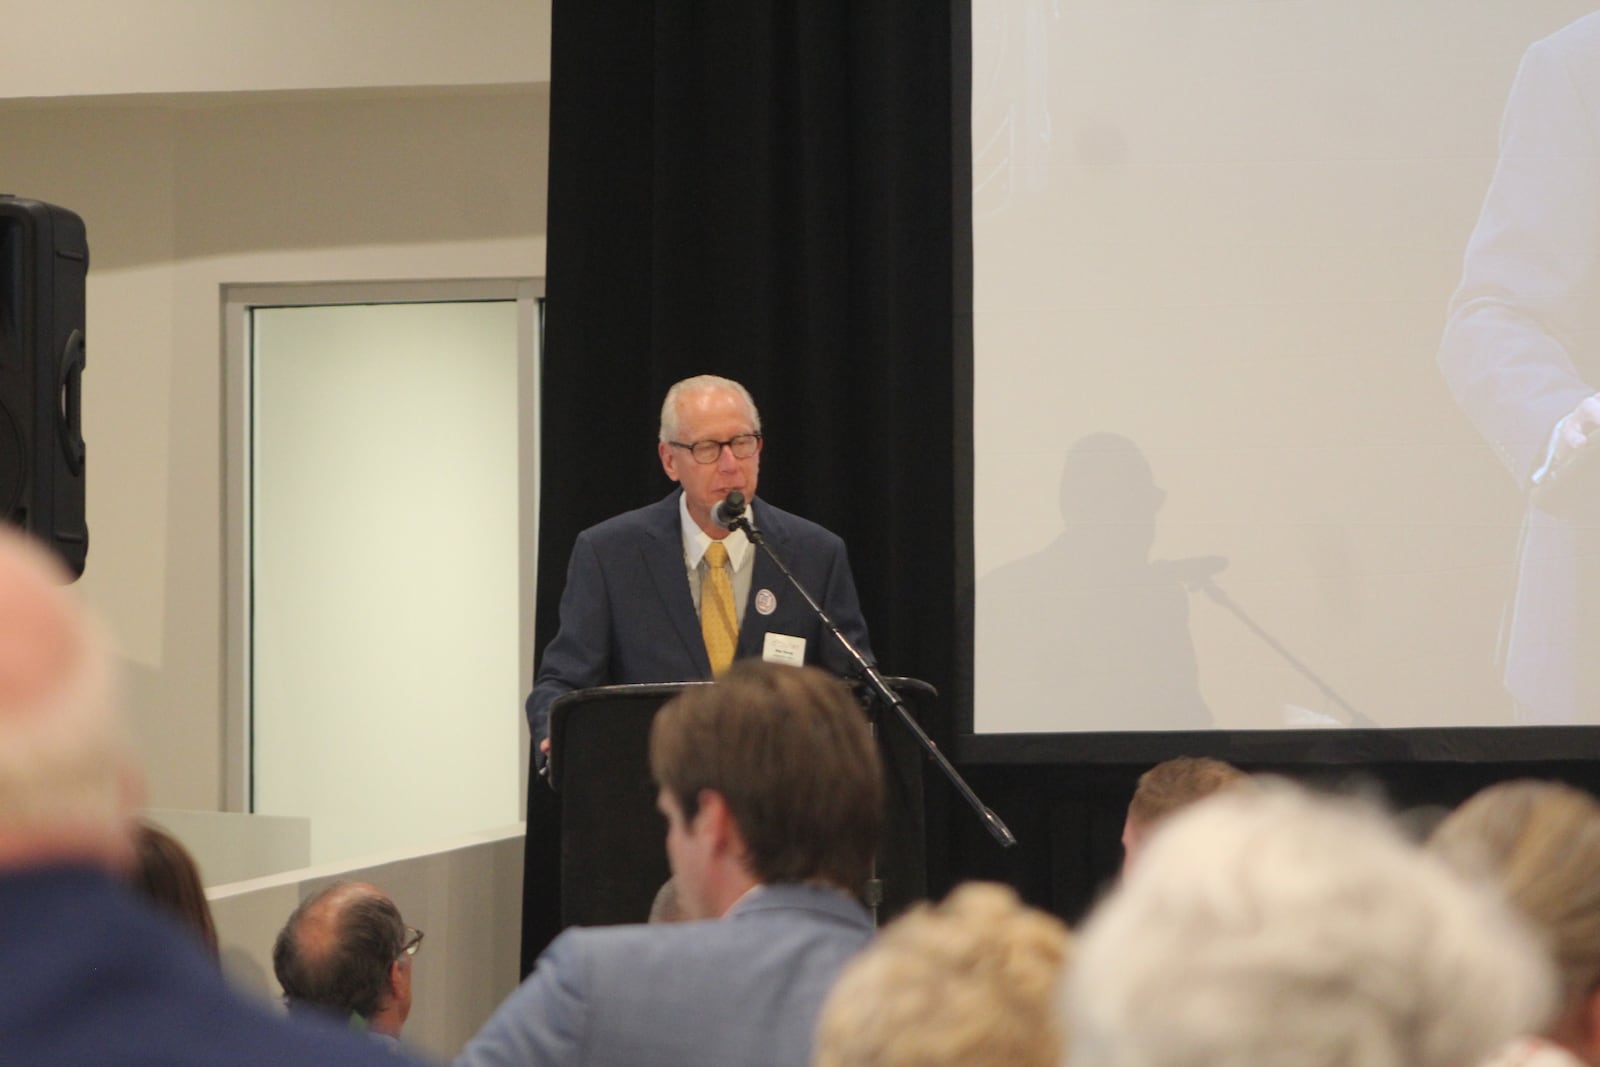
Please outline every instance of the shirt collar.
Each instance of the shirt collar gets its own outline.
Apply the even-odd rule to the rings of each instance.
[[[730,916],[737,910],[759,899],[763,894],[764,884],[758,882],[750,887],[728,906],[721,917],[726,918]]]
[[[687,567],[697,568],[712,540],[689,515],[685,494],[679,493],[679,509],[684,553]],[[734,530],[722,542],[726,548],[733,571],[739,571],[751,546],[743,530]],[[745,516],[754,526],[754,500],[747,504]]]

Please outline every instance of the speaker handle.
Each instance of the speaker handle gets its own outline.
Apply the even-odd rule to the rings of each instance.
[[[81,428],[81,380],[85,362],[85,339],[81,330],[74,329],[68,337],[62,354],[60,382],[61,408],[58,431],[62,453],[73,476],[83,475],[86,448]]]

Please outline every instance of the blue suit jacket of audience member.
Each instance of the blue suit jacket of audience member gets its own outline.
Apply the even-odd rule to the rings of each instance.
[[[532,1067],[536,1065],[591,1065],[595,1067],[805,1067],[810,1061],[813,1031],[825,997],[845,964],[872,936],[871,920],[862,906],[843,892],[801,885],[773,885],[748,893],[720,920],[568,930],[553,942],[527,980],[506,1000],[458,1059],[455,1067]]]
[[[193,933],[146,908],[106,874],[86,867],[58,867],[0,874],[0,1063],[10,1067],[306,1067],[319,1066],[402,1067],[415,1061],[332,1025],[285,1019],[229,990],[219,969],[197,944]]]
[[[526,708],[533,738],[547,736],[549,704],[563,692],[607,684],[676,682],[711,678],[711,670],[686,573],[677,489],[657,503],[613,517],[580,533],[573,548],[560,605],[560,629],[545,649]],[[843,540],[821,526],[758,500],[753,510],[756,527],[851,642],[871,659],[867,634]],[[852,662],[766,553],[752,545],[756,558],[735,657],[761,657],[767,633],[805,638],[805,661],[847,676]],[[772,610],[765,614],[756,607],[763,590],[772,594]]]

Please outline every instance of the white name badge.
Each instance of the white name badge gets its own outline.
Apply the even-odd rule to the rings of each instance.
[[[763,660],[767,662],[801,666],[805,661],[806,639],[798,637],[769,632],[764,635]]]

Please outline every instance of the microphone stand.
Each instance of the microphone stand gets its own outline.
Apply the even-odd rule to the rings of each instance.
[[[1207,574],[1185,582],[1191,591],[1203,592],[1208,598],[1231,613],[1247,628],[1318,689],[1324,699],[1338,706],[1345,716],[1343,725],[1358,728],[1376,728],[1378,723],[1352,706],[1307,664],[1301,660],[1256,621]]]
[[[881,674],[849,640],[826,611],[804,586],[744,514],[744,506],[741,500],[729,506],[719,505],[717,519],[727,518],[725,525],[731,530],[742,530],[750,541],[759,547],[777,567],[839,643],[878,698],[896,712],[901,722],[979,818],[993,838],[1005,849],[1017,845],[1016,838],[999,816],[982,801],[917,722],[902,699],[887,684]]]

